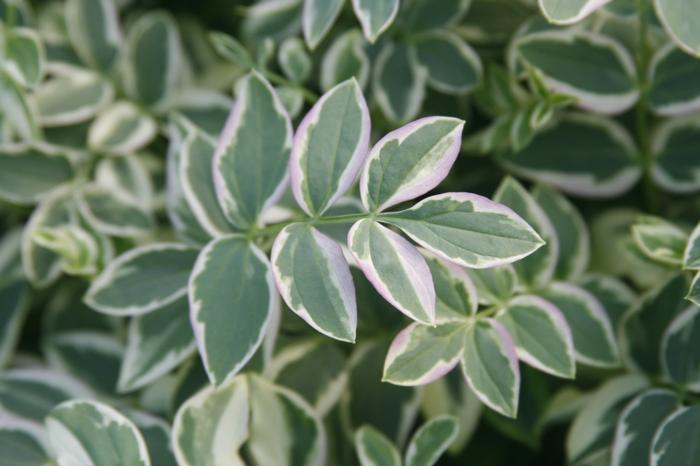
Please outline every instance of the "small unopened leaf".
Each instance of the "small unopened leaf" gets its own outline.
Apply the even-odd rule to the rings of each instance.
[[[127,344],[121,367],[117,387],[120,392],[129,392],[145,386],[166,374],[194,353],[196,348],[189,318],[188,300],[183,297],[173,302],[146,314],[133,317],[129,325],[127,339]]]
[[[597,198],[613,197],[626,191],[633,186],[641,174],[636,147],[632,139],[625,129],[615,121],[590,115],[571,114],[555,125],[538,134],[530,144],[516,153],[503,155],[501,159],[506,167],[520,176],[550,184],[567,193],[578,196]],[[567,158],[560,157],[561,147],[567,147]]]
[[[67,154],[49,146],[41,145],[15,145],[13,146],[5,146],[0,153],[0,198],[9,202],[22,205],[30,205],[36,203],[53,190],[70,181],[74,175],[74,171]]]
[[[455,34],[445,31],[433,31],[419,35],[413,44],[417,62],[427,70],[427,82],[438,91],[458,95],[467,93],[479,83],[482,73],[482,66],[479,57],[465,41]]]
[[[661,389],[647,390],[630,402],[621,413],[617,423],[611,456],[611,466],[636,466],[648,463],[652,440],[658,428],[664,420],[668,416],[677,408],[679,401],[673,392]]]
[[[650,78],[649,105],[656,114],[663,116],[675,116],[688,114],[700,109],[700,82],[694,78],[700,70],[700,61],[695,57],[690,55],[676,47],[674,43],[670,42],[665,46],[660,48],[656,53],[651,61],[649,74]]]
[[[464,336],[467,326],[465,322],[452,322],[438,325],[434,327],[415,323],[408,326],[396,336],[389,350],[384,363],[383,380],[394,384],[411,386],[431,383],[446,374],[454,368],[459,361],[464,343]]]
[[[100,113],[90,127],[88,138],[88,145],[94,150],[117,154],[129,154],[145,146],[157,135],[157,125],[153,118],[140,110],[136,105],[126,101],[118,101],[105,109]]]
[[[474,283],[476,288],[480,304],[491,305],[506,302],[512,295],[518,284],[517,276],[512,265],[505,265],[505,266],[482,269],[467,269],[467,272]]]
[[[447,193],[429,197],[407,210],[385,215],[381,219],[397,226],[419,244],[447,260],[472,268],[485,268],[497,266],[517,261],[531,254],[542,246],[543,242],[538,233],[510,208],[481,196],[467,193]]]
[[[60,464],[108,465],[113,466],[151,466],[150,460],[145,442],[137,427],[127,418],[109,406],[100,402],[76,400],[63,403],[52,410],[46,419],[45,423],[50,444]]]
[[[255,224],[261,212],[279,199],[286,184],[288,160],[292,144],[292,129],[288,115],[269,83],[256,71],[244,78],[239,88],[238,95],[216,148],[213,165],[214,169],[214,181],[219,202],[226,216],[236,227],[243,228]]]
[[[349,268],[339,244],[314,228],[303,224],[298,223],[287,226],[279,233],[272,249],[271,260],[278,289],[288,306],[314,328],[324,334],[342,341],[354,342],[356,333],[357,317],[357,309],[354,286]]]
[[[355,446],[360,463],[360,466],[401,466],[401,459],[399,453],[395,445],[383,434],[370,425],[365,425],[356,431],[354,437]]]
[[[404,201],[415,198],[429,191],[439,184],[447,175],[459,152],[464,121],[455,118],[443,117],[428,117],[417,120],[387,134],[370,151],[360,182],[360,192],[364,206],[371,211],[379,211]]]
[[[378,292],[397,309],[418,322],[429,324],[435,323],[435,291],[428,265],[415,247],[399,235],[374,221],[366,219],[354,224],[348,235],[348,246],[359,266]]]
[[[426,251],[422,251],[431,272],[436,293],[436,323],[443,323],[457,321],[463,321],[466,317],[475,313],[478,306],[478,296],[473,281],[463,268],[442,259]]]
[[[675,383],[695,392],[700,392],[700,355],[696,350],[700,344],[700,306],[692,305],[677,316],[669,325],[664,333],[661,345],[661,363],[665,374]]]
[[[386,43],[381,50],[374,66],[372,81],[374,95],[380,107],[389,120],[395,123],[405,123],[416,117],[420,110],[425,96],[425,86],[427,78],[426,70],[417,63],[414,55],[407,44]]]
[[[695,404],[687,407],[681,407],[668,417],[655,433],[650,452],[650,466],[676,466],[681,465],[696,466],[700,460],[700,443],[697,439],[700,432],[700,405]]]
[[[115,2],[108,0],[68,0],[65,7],[66,31],[73,47],[81,60],[92,67],[108,72],[116,62],[122,38],[117,8]]]
[[[631,227],[632,235],[636,245],[640,248],[641,252],[653,260],[672,265],[681,265],[683,261],[683,254],[687,240],[687,236],[685,232],[671,223],[655,217],[651,217],[648,221],[643,219]]]
[[[240,236],[226,236],[212,241],[200,252],[191,274],[189,284],[190,317],[199,351],[211,382],[219,385],[230,379],[247,363],[261,343],[269,321],[278,309],[279,303],[270,265],[267,258],[258,248]]]
[[[108,265],[100,275],[94,280],[85,297],[85,303],[101,312],[116,315],[136,315],[150,312],[174,301],[186,294],[188,277],[197,257],[196,249],[174,243],[161,243],[134,248],[118,257]]]
[[[513,338],[518,356],[521,360],[538,369],[556,376],[567,378],[573,378],[575,374],[574,347],[570,328],[560,311],[554,305],[543,299],[529,295],[521,295],[511,300],[505,309],[497,315],[496,319],[503,324]]]
[[[174,451],[179,466],[202,466],[206,465],[227,466],[245,466],[239,454],[239,450],[248,438],[250,413],[249,400],[249,388],[246,378],[240,376],[217,388],[210,385],[200,391],[180,406],[175,417],[172,434]]]
[[[654,154],[654,161],[651,171],[654,181],[665,190],[672,193],[691,193],[700,190],[700,162],[697,157],[688,157],[688,147],[692,147],[700,141],[700,118],[694,117],[669,119],[657,128],[652,139],[652,150]]]
[[[456,419],[451,416],[439,416],[431,419],[419,428],[414,435],[408,445],[405,457],[405,466],[432,466],[437,463],[438,459],[447,449],[457,436],[459,429]]]
[[[601,305],[593,295],[576,285],[560,282],[555,282],[539,294],[556,306],[564,317],[571,331],[577,361],[594,366],[606,367],[617,366],[619,357],[617,346],[610,321]]]
[[[293,83],[303,83],[308,79],[311,72],[313,64],[310,57],[307,52],[303,41],[298,38],[294,37],[286,40],[282,43],[278,51],[278,61],[281,69],[287,78]]]
[[[468,384],[482,402],[494,410],[505,416],[513,418],[517,415],[520,385],[520,373],[515,346],[511,337],[505,327],[493,319],[486,319],[474,322],[465,333],[464,346],[461,361],[462,369]]]
[[[291,153],[290,168],[292,191],[298,203],[308,215],[321,214],[346,192],[354,181],[367,155],[370,131],[370,121],[368,108],[359,85],[352,79],[339,84],[322,96],[301,122],[295,135]]]
[[[524,36],[517,41],[518,56],[527,64],[536,68],[543,73],[545,81],[554,91],[576,97],[580,106],[591,111],[607,114],[619,113],[631,107],[637,100],[639,93],[635,85],[634,63],[628,52],[617,42],[606,36],[583,32],[561,31],[545,31]]]
[[[304,37],[310,49],[314,50],[328,33],[336,20],[342,9],[344,0],[305,0],[304,5],[302,23]]]
[[[374,43],[377,39],[393,22],[399,10],[399,0],[352,0],[353,7],[355,14],[360,22],[365,36],[370,43]]]

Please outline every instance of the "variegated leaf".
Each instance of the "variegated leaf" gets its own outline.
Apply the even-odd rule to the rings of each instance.
[[[359,460],[361,466],[401,466],[401,459],[399,453],[395,445],[383,434],[370,425],[364,425],[355,432],[354,438],[355,446]]]
[[[696,466],[700,457],[700,444],[697,440],[697,434],[700,429],[700,405],[681,407],[665,419],[663,423],[656,432],[653,439],[650,454],[650,466],[672,466],[683,465]]]
[[[102,71],[109,72],[117,60],[120,47],[122,43],[122,37],[117,8],[114,2],[109,0],[68,0],[65,5],[66,31],[73,47],[82,61],[89,65]]]
[[[304,5],[302,22],[304,38],[310,49],[314,50],[320,43],[328,33],[342,10],[344,0],[305,0]]]
[[[399,10],[399,0],[352,0],[353,8],[356,15],[362,26],[364,34],[370,43],[374,43],[383,32],[391,26]]]
[[[432,466],[437,463],[438,459],[447,449],[455,439],[459,431],[459,427],[455,418],[451,416],[438,416],[430,419],[416,431],[408,445],[406,452],[404,464],[407,466]]]

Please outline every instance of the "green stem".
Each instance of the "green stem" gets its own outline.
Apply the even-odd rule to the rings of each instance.
[[[333,216],[299,219],[291,220],[260,228],[254,228],[249,231],[247,235],[247,239],[254,239],[262,237],[274,235],[290,224],[297,223],[302,223],[314,226],[318,225],[341,224],[350,223],[367,218],[376,218],[378,214],[366,213],[360,213],[356,214],[349,214]]]
[[[638,39],[636,60],[638,80],[640,95],[635,111],[637,136],[643,170],[643,183],[646,206],[649,211],[653,213],[658,212],[658,205],[655,185],[651,175],[653,163],[653,155],[651,147],[651,142],[647,108],[649,94],[648,69],[651,51],[648,39],[648,25],[649,19],[648,10],[648,0],[637,0],[638,16]]]

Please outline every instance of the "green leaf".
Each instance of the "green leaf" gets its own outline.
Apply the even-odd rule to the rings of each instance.
[[[303,12],[302,23],[304,37],[307,44],[311,50],[315,49],[329,32],[341,12],[343,6],[344,0],[305,0]]]
[[[398,450],[390,440],[379,431],[369,425],[364,425],[355,432],[354,438],[355,446],[361,466],[401,466],[401,460]]]
[[[281,195],[287,179],[287,166],[292,143],[292,128],[288,115],[269,83],[257,71],[245,76],[238,89],[238,97],[217,145],[214,157],[213,168],[214,182],[219,202],[227,218],[237,227],[243,228],[256,224],[262,211],[277,201]]]
[[[550,303],[538,297],[529,295],[520,295],[508,302],[507,307],[497,314],[496,319],[506,328],[513,339],[519,359],[540,370],[559,377],[568,378],[574,378],[576,370],[574,358],[574,348],[571,330],[560,310]]]
[[[469,92],[480,82],[482,75],[482,66],[478,55],[466,42],[454,33],[442,30],[435,30],[418,35],[413,43],[413,50],[416,56],[416,61],[427,71],[427,83],[438,91],[455,95],[461,95]]]
[[[290,162],[290,172],[292,191],[297,202],[308,215],[321,214],[349,189],[356,177],[367,155],[370,132],[370,120],[368,108],[361,90],[355,79],[351,79],[336,86],[321,97],[300,123],[294,138]]]
[[[553,278],[559,255],[559,246],[557,234],[550,220],[542,208],[532,196],[520,183],[513,178],[507,177],[502,181],[494,195],[494,200],[510,208],[534,229],[540,239],[539,245],[543,239],[546,244],[522,260],[523,255],[519,256],[519,261],[513,265],[521,282],[535,288],[544,286]],[[504,242],[510,245],[509,240],[504,238]]]
[[[180,406],[174,420],[172,434],[174,452],[179,466],[201,466],[205,465],[230,466],[245,466],[238,451],[249,438],[250,405],[249,400],[249,385],[247,379],[241,376],[233,379],[220,387],[207,386]]]
[[[89,120],[111,102],[115,93],[112,85],[95,74],[88,72],[72,70],[64,75],[60,75],[41,84],[36,90],[32,96],[37,108],[38,120],[43,127],[59,127],[83,122]]]
[[[385,359],[382,380],[398,385],[412,386],[428,384],[448,373],[457,365],[463,349],[466,326],[466,322],[454,322],[441,324],[433,327],[427,325],[411,324],[403,330],[395,337]]]
[[[290,308],[316,330],[330,337],[343,341],[354,342],[356,333],[357,313],[355,290],[349,267],[338,244],[333,240],[312,227],[301,223],[294,223],[284,228],[278,235],[273,246],[271,256],[272,267],[278,290]]]
[[[23,141],[29,141],[38,140],[41,135],[41,131],[37,124],[37,117],[34,110],[29,101],[26,93],[10,74],[6,71],[0,68],[0,107],[3,108],[3,112],[5,123],[12,131],[17,133]]]
[[[620,414],[630,400],[649,385],[642,375],[632,374],[627,374],[612,378],[603,384],[592,393],[576,415],[567,436],[566,443],[567,458],[571,464],[579,464],[578,461],[584,460],[598,454],[601,448],[610,444],[614,437],[616,424]],[[610,459],[608,451],[606,458]],[[590,464],[583,461],[581,464]]]
[[[162,466],[178,466],[171,447],[170,427],[166,422],[161,419],[146,413],[139,411],[128,411],[128,416],[140,431],[145,441],[152,464]]]
[[[83,187],[76,195],[76,200],[80,213],[91,226],[96,230],[107,235],[121,237],[136,237],[146,235],[155,228],[155,222],[150,211],[145,208],[141,203],[122,193],[97,184],[91,184]]]
[[[23,368],[6,370],[0,373],[0,409],[4,412],[19,417],[35,421],[42,422],[44,418],[54,406],[66,400],[74,398],[90,398],[94,396],[91,390],[68,374],[39,367],[33,368]]]
[[[567,322],[572,334],[576,360],[585,364],[598,367],[613,367],[619,364],[619,356],[617,346],[610,321],[601,305],[594,296],[579,286],[562,282],[554,282],[546,289],[539,292],[541,296],[556,306],[563,315]]]
[[[365,219],[355,223],[348,234],[348,246],[358,265],[375,288],[388,302],[415,321],[432,325],[435,321],[435,292],[428,265],[415,247],[399,235],[378,223],[369,219]]]
[[[463,321],[466,317],[475,313],[478,306],[478,298],[475,286],[471,279],[464,269],[450,262],[444,260],[426,251],[422,252],[430,269],[436,293],[436,323],[444,323],[456,321]]]
[[[131,249],[111,262],[93,282],[84,299],[87,304],[100,312],[119,316],[143,314],[160,308],[177,300],[186,294],[188,277],[197,257],[197,249],[175,243],[156,243]]]
[[[67,153],[48,145],[38,144],[36,145],[19,145],[5,146],[0,153],[0,199],[19,205],[31,205],[37,203],[58,188],[70,182],[75,174]]]
[[[613,120],[584,114],[569,114],[557,124],[539,133],[530,144],[518,152],[501,156],[501,160],[507,169],[521,176],[552,185],[566,193],[577,196],[596,198],[614,197],[626,191],[635,184],[641,173],[638,161],[638,152],[632,139],[623,127]],[[560,157],[561,147],[567,147],[567,158]]]
[[[537,185],[532,193],[535,200],[543,210],[551,222],[556,233],[559,245],[559,253],[555,273],[555,277],[562,280],[578,280],[587,269],[590,258],[590,239],[587,225],[580,213],[568,199],[547,185]]]
[[[513,294],[517,286],[517,276],[512,265],[508,265],[484,269],[467,269],[468,274],[474,283],[477,290],[479,304],[490,305],[506,302]]]
[[[150,143],[157,133],[157,124],[151,116],[145,113],[134,104],[126,101],[117,101],[101,111],[91,125],[88,134],[88,146],[95,151],[121,155],[133,153]]]
[[[697,159],[692,153],[688,153],[688,147],[692,147],[700,141],[700,118],[694,117],[669,119],[657,127],[652,139],[652,149],[654,156],[654,161],[651,171],[653,179],[660,187],[669,192],[682,194],[695,192],[700,190],[700,164]]]
[[[222,32],[214,31],[209,34],[209,38],[216,52],[223,58],[230,62],[241,66],[247,69],[254,67],[254,60],[248,51],[237,39],[230,35]]]
[[[655,10],[660,21],[666,31],[677,45],[686,52],[696,56],[700,56],[700,20],[696,15],[688,14],[689,10],[693,5],[690,0],[654,0]]]
[[[543,14],[548,21],[558,25],[566,25],[575,23],[583,19],[610,1],[611,0],[538,0],[539,6]]]
[[[3,30],[5,37],[4,45],[6,54],[3,66],[22,86],[29,88],[34,88],[39,84],[44,74],[45,56],[44,48],[40,38],[35,30],[26,28],[12,28],[14,29]]]
[[[637,245],[644,254],[653,260],[667,264],[678,266],[683,263],[683,254],[688,238],[685,232],[671,223],[656,217],[642,217],[631,227],[632,237]]]
[[[20,334],[29,306],[29,298],[26,285],[24,281],[17,278],[13,279],[11,278],[0,284],[0,369],[4,368],[10,360],[15,349],[19,341]]]
[[[302,0],[270,0],[262,3],[259,2],[247,9],[241,32],[245,39],[250,39],[254,42],[262,42],[268,39],[278,42],[287,37],[297,34],[301,28],[302,4]]]
[[[125,84],[128,91],[132,97],[153,109],[160,110],[167,106],[184,74],[184,54],[180,41],[180,37],[175,21],[169,14],[162,11],[155,11],[140,16],[130,28],[126,44],[126,57]]]
[[[60,463],[93,465],[98,466],[106,465],[115,466],[150,466],[151,463],[145,442],[137,427],[128,419],[108,405],[94,401],[75,400],[62,403],[50,412],[45,422],[50,443]]]
[[[92,275],[97,273],[103,253],[100,249],[97,238],[84,229],[76,225],[66,225],[53,228],[45,228],[34,231],[32,235],[33,242],[44,248],[54,252],[62,257],[61,264],[62,270],[69,274],[78,275]]]
[[[610,466],[635,466],[648,464],[651,445],[655,433],[665,418],[677,408],[679,401],[673,392],[662,389],[652,389],[644,392],[629,403],[621,413],[617,423],[611,456]]]
[[[362,89],[368,82],[370,67],[370,60],[364,48],[364,40],[360,32],[356,30],[349,30],[336,38],[326,51],[321,61],[320,78],[321,88],[326,92],[335,86],[335,85],[354,77]]]
[[[515,418],[517,414],[520,385],[520,372],[514,343],[507,330],[498,322],[492,319],[485,319],[474,322],[466,331],[461,361],[462,370],[470,387],[481,401],[492,409],[505,416]]]
[[[365,36],[370,43],[374,43],[380,35],[390,27],[394,20],[399,10],[399,0],[352,0],[353,9],[362,27]]]
[[[386,42],[383,46],[376,59],[372,77],[372,85],[375,98],[379,106],[388,119],[394,123],[405,123],[417,116],[421,108],[425,95],[425,86],[427,79],[426,70],[417,63],[414,55],[407,44]]]
[[[674,43],[670,42],[665,46],[661,47],[654,55],[650,64],[649,77],[650,84],[649,95],[649,105],[656,114],[663,116],[677,116],[692,113],[700,108],[700,84],[694,78],[700,70],[700,61],[677,48]]]
[[[326,464],[326,436],[323,424],[317,415],[304,399],[292,391],[276,385],[257,375],[249,375],[251,416],[250,423],[250,439],[247,446],[253,461],[257,464],[264,465],[295,466],[309,466]]]
[[[409,0],[404,2],[406,12],[402,11],[402,22],[405,22],[406,29],[411,31],[412,33],[438,29],[458,24],[467,12],[472,0],[442,0],[438,3],[431,0]]]
[[[439,458],[455,439],[459,431],[459,429],[456,419],[452,416],[442,416],[432,418],[418,429],[412,438],[407,448],[405,459],[405,466],[432,466],[437,462]]]
[[[65,5],[65,11],[66,29],[73,48],[83,62],[101,71],[110,71],[117,61],[119,48],[122,44],[122,34],[120,28],[118,14],[115,2],[108,0],[69,0]]]
[[[186,118],[198,129],[204,132],[213,138],[219,135],[224,126],[229,111],[232,105],[233,101],[229,96],[221,92],[214,90],[202,88],[189,88],[179,91],[174,97],[173,106],[177,109],[176,111]]]
[[[219,205],[212,178],[212,167],[215,147],[213,142],[203,133],[193,127],[179,149],[179,178],[181,182],[182,192],[193,214],[203,229],[213,236],[219,236],[231,231],[231,227]]]
[[[626,313],[620,325],[619,339],[621,351],[626,364],[645,373],[661,375],[661,346],[664,333],[674,318],[682,312],[688,305],[683,298],[687,290],[687,283],[681,275],[676,275],[643,295],[636,305]]]
[[[190,317],[200,354],[212,383],[219,385],[233,377],[250,359],[262,341],[265,330],[272,316],[277,313],[279,305],[269,260],[258,248],[240,236],[232,235],[213,240],[201,251],[192,271],[189,283]]]
[[[76,330],[65,332],[57,333],[47,338],[44,344],[44,350],[50,366],[74,375],[100,392],[107,394],[115,393],[120,365],[123,357],[124,350],[122,342],[112,335],[89,330]]]
[[[95,171],[95,182],[102,186],[119,193],[118,195],[128,197],[143,206],[150,208],[154,203],[154,187],[151,178],[151,174],[147,165],[148,161],[141,157],[137,156],[122,156],[118,157],[103,158],[98,164]]]
[[[195,352],[196,347],[189,319],[189,312],[188,301],[183,297],[154,311],[133,317],[129,324],[126,349],[120,370],[117,388],[119,392],[130,392],[147,385],[166,374],[179,365]]]
[[[303,83],[308,79],[311,73],[313,64],[310,57],[307,52],[303,40],[293,37],[285,40],[280,46],[278,53],[278,62],[281,69],[285,76],[293,83]]]
[[[664,422],[655,433],[650,453],[650,466],[697,466],[700,462],[700,444],[697,439],[700,432],[700,405],[696,405],[688,407],[680,407],[673,414],[666,418]]]
[[[700,307],[692,305],[675,317],[665,330],[661,343],[661,364],[664,372],[675,384],[685,387],[691,391],[700,392],[700,356],[696,350],[700,341]]]
[[[403,211],[383,215],[380,219],[397,226],[415,241],[424,247],[445,259],[467,267],[484,268],[498,266],[517,261],[531,254],[543,245],[543,241],[534,229],[511,209],[479,195],[466,193],[445,193],[426,198],[411,208]]]
[[[51,464],[48,453],[49,449],[45,437],[45,433],[39,424],[34,423],[27,420],[6,415],[0,415],[0,449],[3,453],[3,463],[8,465],[17,466],[42,466]]]
[[[690,235],[685,248],[683,256],[683,266],[684,268],[693,270],[700,269],[700,221],[693,230]]]
[[[517,40],[516,44],[518,56],[528,65],[535,67],[543,73],[545,81],[553,91],[577,97],[579,106],[597,113],[612,114],[620,113],[631,107],[637,101],[639,93],[635,85],[635,72],[634,63],[628,52],[616,41],[606,36],[580,31],[561,30],[563,31],[546,31],[529,34]]]
[[[368,156],[360,181],[360,191],[363,204],[367,210],[375,212],[383,210],[398,203],[421,196],[435,187],[446,177],[459,152],[464,121],[455,118],[443,117],[428,117],[417,120],[387,134],[375,144]]]

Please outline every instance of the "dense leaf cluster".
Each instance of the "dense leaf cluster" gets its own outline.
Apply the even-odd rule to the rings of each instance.
[[[232,31],[215,31],[193,16],[152,9],[131,0],[0,1],[0,464],[36,466],[345,466],[427,466],[440,464],[614,466],[700,466],[700,4],[686,0],[266,0],[220,12],[238,19]]]

